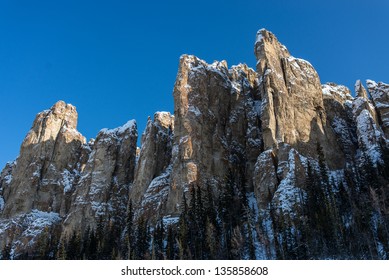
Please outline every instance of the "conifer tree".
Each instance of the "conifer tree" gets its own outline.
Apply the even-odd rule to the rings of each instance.
[[[137,223],[136,238],[135,254],[135,258],[139,260],[144,260],[148,258],[149,244],[149,239],[150,239],[147,220],[142,216],[138,219]]]
[[[11,242],[8,243],[7,242],[2,250],[1,254],[1,258],[0,259],[3,260],[11,260]]]
[[[66,243],[65,239],[61,239],[59,242],[56,257],[57,260],[65,260],[67,259],[66,252],[67,251],[66,248]]]
[[[217,230],[215,226],[211,221],[209,217],[207,217],[206,226],[205,240],[206,246],[206,250],[207,258],[210,259],[220,259],[220,245],[219,236]]]
[[[189,212],[186,199],[185,193],[184,192],[181,207],[181,213],[179,219],[178,225],[179,225],[178,237],[178,241],[179,257],[181,260],[190,258],[189,257],[189,233],[190,235],[188,219],[189,221],[188,212]]]
[[[88,250],[88,260],[96,260],[98,257],[98,242],[95,231],[93,230],[92,230],[89,235]]]
[[[253,229],[251,225],[250,221],[247,221],[247,231],[248,235],[247,242],[248,253],[249,259],[254,260],[256,259],[255,249],[253,233],[252,234]]]
[[[167,239],[165,251],[166,251],[166,259],[171,260],[175,260],[176,258],[176,233],[172,226],[169,226],[167,232]]]
[[[81,259],[80,252],[80,245],[81,243],[79,235],[75,232],[77,231],[73,231],[72,235],[69,241],[68,242],[67,247],[66,256],[68,260],[77,260]]]
[[[160,260],[164,259],[164,248],[163,244],[164,240],[164,234],[165,232],[164,227],[163,220],[161,217],[157,223],[157,224],[153,234],[153,259]]]
[[[133,259],[134,255],[135,243],[134,230],[135,232],[134,223],[134,216],[132,199],[131,199],[128,205],[126,223],[126,236],[125,241],[126,239],[127,255],[127,259]]]

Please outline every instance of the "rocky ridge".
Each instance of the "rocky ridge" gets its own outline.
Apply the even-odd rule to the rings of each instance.
[[[389,85],[367,80],[367,91],[359,80],[355,84],[355,98],[347,87],[330,83],[322,85],[318,74],[309,62],[293,57],[271,32],[263,29],[257,33],[254,51],[257,61],[256,72],[245,65],[228,67],[225,61],[209,64],[195,56],[183,55],[180,59],[177,77],[173,92],[174,102],[174,116],[167,112],[158,112],[147,122],[140,151],[136,146],[138,134],[135,120],[119,128],[101,130],[95,139],[88,142],[77,130],[77,113],[75,107],[60,101],[49,110],[39,113],[21,147],[20,156],[13,162],[6,165],[0,176],[0,249],[9,245],[15,258],[24,254],[34,255],[42,238],[49,236],[55,244],[67,239],[75,232],[97,230],[102,219],[116,224],[125,235],[126,215],[131,204],[136,217],[146,217],[154,225],[161,219],[169,223],[177,223],[185,201],[194,185],[208,190],[216,197],[220,196],[228,178],[233,178],[235,192],[245,195],[254,206],[255,219],[256,258],[312,258],[324,256],[306,252],[289,255],[287,249],[279,250],[280,243],[292,239],[282,246],[300,248],[302,235],[307,241],[303,244],[311,249],[315,246],[304,233],[308,227],[322,226],[306,209],[315,208],[317,201],[312,199],[312,193],[334,207],[324,207],[327,214],[345,206],[357,191],[362,198],[364,176],[370,172],[379,179],[378,186],[370,185],[369,193],[374,197],[381,196],[374,205],[370,223],[376,225],[371,234],[378,249],[370,258],[386,258],[385,243],[378,233],[379,226],[387,218],[385,194],[389,188],[386,176],[389,126]],[[357,220],[354,210],[345,209],[344,215],[336,214],[341,224],[342,232],[353,229],[351,220]],[[350,253],[332,252],[326,246],[323,250],[327,257],[341,258],[356,257]],[[338,198],[345,187],[348,198]],[[315,175],[320,184],[311,181]],[[376,169],[367,172],[368,165]],[[362,203],[357,198],[354,204]]]

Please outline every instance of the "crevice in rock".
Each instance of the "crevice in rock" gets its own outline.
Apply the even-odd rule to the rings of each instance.
[[[277,182],[277,186],[279,185],[281,181],[278,175],[278,165],[279,161],[277,156],[274,152],[273,150],[271,153],[272,162],[273,162],[274,169],[276,176]]]
[[[290,93],[289,90],[287,78],[286,63],[286,58],[282,58],[280,59],[281,63],[281,68],[283,73],[282,77],[283,76],[284,83],[286,88],[288,92],[288,94]]]

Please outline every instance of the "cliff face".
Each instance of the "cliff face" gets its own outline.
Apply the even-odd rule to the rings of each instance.
[[[81,147],[85,142],[85,138],[76,130],[77,122],[77,113],[75,107],[66,104],[62,102],[58,102],[52,108],[37,115],[32,127],[25,139],[21,147],[20,155],[13,167],[10,175],[9,184],[3,187],[4,191],[3,197],[7,202],[2,213],[6,217],[28,212],[35,208],[44,211],[50,211],[59,212],[64,201],[64,194],[66,191],[61,183],[68,176],[75,176],[74,171],[77,167]]]
[[[100,218],[108,219],[124,219],[127,205],[129,184],[133,181],[134,177],[137,130],[135,121],[130,121],[123,126],[113,130],[105,129],[101,130],[94,141],[91,142],[85,149],[85,161],[79,173],[79,179],[74,187],[69,207],[64,213],[66,218],[63,224],[63,234],[70,234],[75,230],[79,230],[83,231],[89,227],[96,228],[97,222]]]
[[[21,147],[20,155],[14,163],[8,164],[2,173],[1,180],[1,194],[3,203],[1,215],[0,242],[2,246],[10,241],[15,244],[16,253],[34,253],[34,246],[42,235],[51,232],[55,240],[69,237],[74,230],[83,231],[89,227],[96,227],[97,222],[100,217],[106,218],[112,216],[113,212],[120,212],[124,217],[128,198],[128,185],[133,181],[134,175],[137,134],[136,123],[132,121],[117,129],[100,131],[96,139],[86,143],[85,138],[76,130],[77,124],[77,113],[75,107],[60,101],[54,105],[51,109],[38,114],[32,126]]]
[[[61,244],[76,232],[80,235],[99,230],[103,221],[119,241],[132,243],[128,225],[129,217],[144,218],[153,226],[162,219],[168,224],[178,224],[182,231],[183,201],[194,204],[193,189],[207,190],[206,201],[214,207],[222,224],[217,226],[210,215],[207,219],[207,240],[212,237],[212,229],[225,230],[224,237],[235,234],[238,229],[255,243],[255,258],[365,258],[368,250],[371,258],[387,258],[388,232],[380,229],[387,226],[389,188],[388,183],[389,85],[367,80],[367,91],[359,80],[356,84],[354,98],[348,88],[333,83],[321,84],[318,74],[309,62],[293,57],[271,32],[261,29],[257,34],[254,51],[257,61],[256,72],[245,65],[228,67],[225,61],[209,64],[195,56],[183,55],[180,59],[179,68],[173,93],[174,101],[174,116],[167,112],[158,112],[147,122],[140,151],[136,146],[138,133],[135,121],[131,121],[118,129],[102,129],[95,139],[88,142],[77,130],[77,113],[75,107],[58,101],[51,109],[38,114],[22,145],[19,157],[3,169],[0,176],[0,248],[11,246],[15,257],[25,254],[36,255],[38,245],[49,235],[52,243]],[[348,251],[349,244],[358,243],[357,234],[374,241],[363,243],[354,251]],[[226,212],[240,217],[227,224],[235,230],[229,234],[224,223]],[[225,209],[226,189],[231,190],[230,207],[237,208],[231,213]],[[226,242],[227,253],[217,256],[229,258],[235,254]],[[253,213],[250,222],[246,222],[248,212]],[[254,229],[254,237],[248,234],[250,228]],[[338,252],[330,248],[344,248]]]
[[[216,62],[209,64],[193,56],[181,56],[179,71],[173,93],[175,102],[175,129],[174,133],[171,190],[167,207],[173,213],[178,211],[178,205],[182,200],[183,192],[187,191],[190,184],[214,185],[225,179],[229,169],[238,177],[249,179],[247,184],[252,185],[252,173],[256,158],[262,148],[259,113],[261,103],[258,91],[258,82],[256,73],[244,65],[237,65],[228,70],[226,62]]]
[[[174,118],[169,112],[157,112],[154,116],[154,120],[149,119],[144,133],[142,136],[142,147],[140,151],[139,157],[135,172],[135,177],[130,190],[130,200],[139,210],[139,214],[146,214],[151,219],[155,221],[164,212],[164,208],[170,189],[170,182],[174,123]]]

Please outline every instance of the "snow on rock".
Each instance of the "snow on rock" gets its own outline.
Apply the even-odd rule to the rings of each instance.
[[[18,215],[8,219],[0,219],[0,241],[0,245],[4,246],[5,242],[13,241],[12,246],[14,252],[14,256],[20,253],[24,253],[28,251],[31,253],[38,253],[34,249],[39,239],[44,233],[49,234],[50,230],[53,226],[59,226],[62,220],[59,213],[51,212],[46,212],[33,209],[31,212]]]
[[[153,219],[158,219],[156,213],[159,213],[160,209],[163,207],[166,202],[167,198],[169,194],[170,186],[170,178],[172,170],[172,164],[166,168],[166,169],[162,174],[152,180],[152,181],[147,188],[141,200],[140,206],[138,214],[146,214]],[[151,213],[155,213],[151,215]]]
[[[357,117],[356,120],[358,140],[363,151],[367,154],[374,165],[376,166],[377,163],[382,161],[381,156],[380,147],[379,145],[382,135],[374,120],[368,110],[364,109]]]
[[[323,85],[322,86],[323,98],[332,98],[336,100],[342,104],[348,100],[353,100],[353,98],[350,91],[347,87],[342,85],[338,85],[334,83],[327,83]]]
[[[76,171],[75,169],[72,174],[69,170],[65,169],[61,174],[62,176],[62,180],[61,185],[63,185],[64,189],[64,193],[66,193],[72,190],[73,184],[74,178],[75,180],[75,174],[73,173],[78,173],[77,169]]]
[[[8,175],[4,177],[5,181],[6,184],[10,184],[13,178],[11,174]]]
[[[0,198],[0,213],[4,208],[4,203],[5,205],[4,199],[1,195]]]
[[[178,224],[179,220],[179,217],[175,217],[175,216],[168,215],[168,216],[163,217],[163,222],[164,226],[169,227],[169,226]]]
[[[376,109],[380,121],[379,123],[386,137],[389,138],[389,85],[381,82],[377,83],[371,80],[367,80],[367,84],[369,92],[372,98],[372,101]]]
[[[262,28],[263,29],[258,30],[256,34],[256,39],[255,43],[261,43],[264,38],[264,37],[263,33],[266,32],[266,29]]]
[[[149,203],[143,200],[148,200],[150,195],[152,196],[158,190],[158,183],[165,184],[163,180],[159,183],[158,178],[163,177],[166,172],[170,172],[169,166],[171,161],[173,151],[172,146],[172,140],[174,133],[174,116],[167,112],[156,112],[154,115],[154,119],[149,118],[147,124],[146,128],[142,136],[142,148],[139,155],[139,159],[135,171],[135,175],[133,183],[131,185],[129,194],[131,199],[135,205],[143,205],[140,203]],[[194,107],[194,111],[197,112],[197,111]]]
[[[366,90],[362,84],[360,80],[357,80],[355,84],[355,92],[357,97],[359,97],[363,98],[368,99],[367,93]]]
[[[188,111],[189,112],[193,113],[196,117],[200,117],[202,114],[199,109],[195,106],[189,106]]]
[[[35,236],[42,232],[46,227],[49,227],[54,224],[58,223],[62,220],[59,214],[54,212],[45,212],[34,209],[31,213],[27,214],[22,220],[23,220],[22,226],[26,226],[26,230],[24,231],[24,235],[28,235]]]
[[[124,124],[124,125],[113,129],[109,129],[105,128],[100,130],[99,134],[103,134],[108,136],[117,137],[127,131],[132,131],[137,129],[137,125],[135,120],[131,120]]]
[[[344,151],[346,151],[344,156],[348,159],[352,158],[354,153],[352,152],[357,142],[356,136],[354,131],[352,127],[350,127],[350,124],[343,118],[337,115],[334,115],[336,116],[332,119],[331,126],[338,138],[338,142],[342,145]]]
[[[277,190],[274,194],[273,201],[277,207],[277,211],[282,210],[283,213],[293,217],[296,215],[298,207],[301,207],[303,191],[297,182],[296,173],[296,160],[299,156],[295,149],[291,148],[289,152],[288,160],[280,163],[279,165],[278,174],[284,177],[278,186]]]
[[[128,198],[128,186],[133,181],[136,158],[136,145],[138,133],[137,132],[136,122],[132,120],[120,127],[113,129],[104,129],[100,131],[95,140],[83,149],[84,158],[77,170],[68,169],[63,172],[61,178],[64,184],[64,189],[66,196],[70,200],[69,207],[66,211],[62,235],[65,236],[70,234],[75,230],[82,230],[88,227],[95,227],[99,218],[105,219],[112,218],[112,212],[115,210],[116,215],[125,215],[125,211]]]

